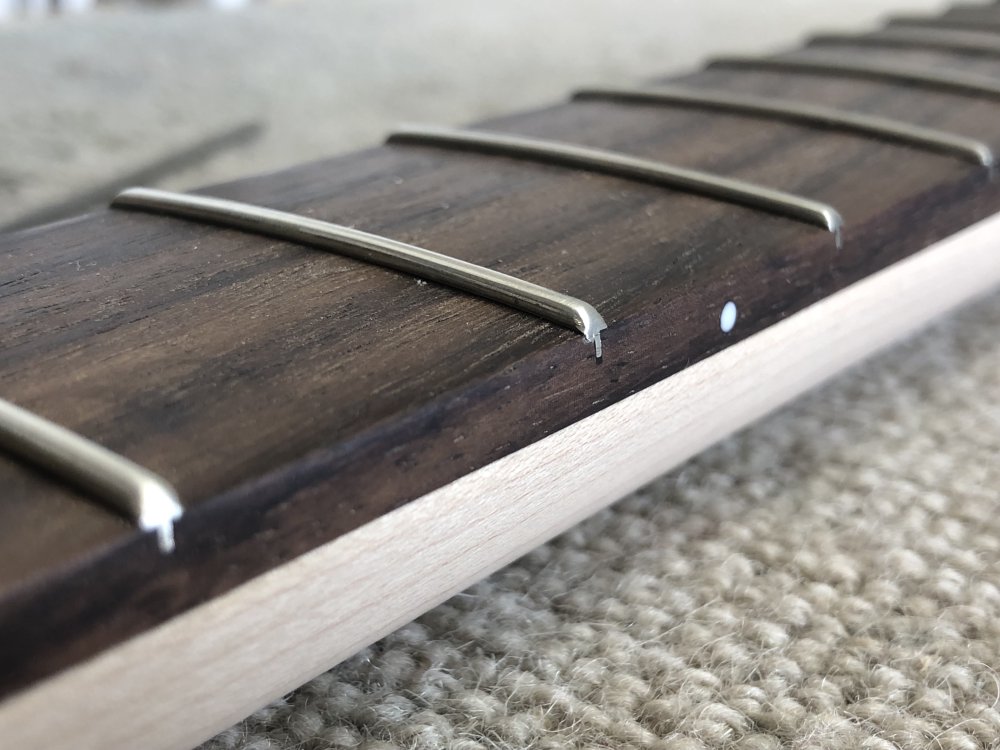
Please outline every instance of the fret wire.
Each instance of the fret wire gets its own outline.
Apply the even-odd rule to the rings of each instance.
[[[509,134],[428,126],[404,126],[389,135],[389,143],[406,143],[464,150],[530,160],[588,170],[691,192],[773,213],[826,229],[834,235],[837,247],[841,247],[842,217],[832,206],[815,200],[736,179],[609,151],[566,143]]]
[[[0,447],[90,493],[131,517],[142,530],[156,532],[161,551],[168,553],[174,549],[173,525],[184,513],[174,488],[162,478],[122,456],[113,452],[82,436],[8,401],[0,399]]]
[[[828,128],[835,128],[905,143],[927,149],[955,154],[966,160],[991,169],[995,163],[995,157],[988,145],[980,141],[944,131],[923,127],[892,119],[774,98],[745,96],[728,92],[696,90],[672,86],[651,87],[597,87],[580,90],[573,95],[575,99],[616,101],[641,104],[690,106],[746,114]]]
[[[814,45],[837,45],[936,49],[956,52],[990,56],[1000,56],[1000,37],[991,33],[979,31],[900,26],[893,26],[884,29],[862,35],[828,33],[814,36],[808,42]]]
[[[130,188],[121,193],[112,200],[112,207],[136,209],[232,227],[326,249],[360,260],[400,271],[506,305],[556,324],[578,330],[594,346],[597,360],[602,358],[601,332],[608,327],[599,312],[587,302],[551,289],[463,260],[352,228],[269,208],[219,198],[143,188]]]
[[[890,19],[886,25],[890,28],[913,28],[946,29],[969,31],[977,31],[985,33],[1000,33],[1000,18],[995,19],[978,17],[946,16],[932,17],[910,16],[899,16]]]
[[[1000,80],[992,77],[949,70],[914,69],[900,64],[859,61],[841,57],[782,58],[726,57],[713,60],[706,66],[712,69],[756,70],[798,74],[859,78],[884,82],[901,83],[928,88],[939,89],[959,94],[1000,100]]]

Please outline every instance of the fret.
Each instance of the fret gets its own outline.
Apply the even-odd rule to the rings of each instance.
[[[905,65],[890,63],[859,61],[846,57],[774,58],[725,57],[713,60],[706,66],[712,69],[728,69],[785,73],[866,79],[890,83],[899,83],[919,87],[942,90],[957,94],[1000,100],[1000,80],[988,76],[951,70],[914,69]]]
[[[862,35],[828,33],[811,37],[809,41],[811,45],[886,47],[925,49],[933,49],[987,56],[1000,56],[1000,37],[989,32],[958,30],[929,27],[890,26],[884,29]]]
[[[408,126],[396,130],[389,137],[388,142],[422,145],[479,152],[585,169],[690,192],[770,212],[826,229],[833,234],[837,248],[841,247],[843,221],[837,209],[822,202],[744,181],[614,152],[554,141],[500,133],[427,126]]]
[[[80,435],[0,398],[0,446],[9,452],[83,489],[131,517],[142,530],[155,532],[161,552],[168,553],[174,549],[173,523],[183,515],[183,509],[175,491],[165,480],[150,471]]]
[[[890,19],[887,23],[887,27],[942,29],[948,29],[987,32],[1000,32],[1000,17],[993,15],[978,15],[964,14],[962,15],[947,15],[934,17],[912,16],[900,16]]]
[[[580,90],[573,95],[575,99],[609,101],[649,105],[687,106],[788,121],[812,126],[837,129],[941,152],[949,153],[989,169],[995,165],[995,157],[989,146],[982,141],[943,131],[919,126],[897,120],[775,98],[745,96],[733,93],[698,90],[672,86],[650,87],[597,87]]]
[[[232,227],[318,247],[426,279],[500,303],[560,325],[578,330],[595,348],[595,356],[598,361],[602,358],[601,332],[608,327],[599,312],[587,302],[491,269],[439,253],[355,229],[290,213],[225,199],[142,188],[131,188],[120,193],[111,203],[112,207],[136,209]]]

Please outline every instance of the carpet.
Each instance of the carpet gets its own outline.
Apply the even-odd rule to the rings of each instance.
[[[1000,596],[1000,296],[994,294],[725,441],[212,739],[203,750],[451,748],[654,748],[658,750],[824,748],[968,750],[1000,746]],[[264,4],[228,17],[189,7],[156,15],[122,10],[53,22],[0,25],[0,93],[6,106],[0,129],[7,145],[0,159],[0,221],[10,221],[133,170],[220,129],[251,120],[267,127],[263,136],[157,180],[164,187],[188,188],[375,143],[395,121],[462,122],[553,100],[577,84],[626,81],[693,65],[707,53],[760,51],[794,43],[807,29],[860,28],[891,8],[931,9],[939,2],[685,3],[647,0],[494,4],[361,1]]]

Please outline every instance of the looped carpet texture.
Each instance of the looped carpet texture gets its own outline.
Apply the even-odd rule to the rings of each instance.
[[[205,750],[452,748],[647,748],[661,750],[824,748],[972,750],[1000,746],[1000,345],[1000,298],[994,295],[716,447],[456,597],[206,744]]]

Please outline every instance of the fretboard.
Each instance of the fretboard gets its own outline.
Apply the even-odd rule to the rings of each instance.
[[[479,129],[593,147],[739,179],[829,204],[844,218],[842,248],[824,228],[732,201],[598,171],[480,151],[402,142],[207,189],[205,193],[346,225],[459,258],[586,300],[607,320],[602,361],[576,332],[477,296],[347,256],[209,223],[114,209],[2,237],[0,396],[169,478],[185,505],[170,555],[122,516],[46,472],[7,455],[0,462],[0,698],[71,666],[682,371],[1000,210],[1000,189],[986,169],[954,154],[850,131],[717,108],[586,98],[478,124]],[[669,81],[696,90],[775,98],[888,118],[1000,146],[1000,97],[954,87],[742,65],[713,67]],[[787,54],[797,59],[831,58],[1000,78],[1000,53],[846,43],[843,39]]]

